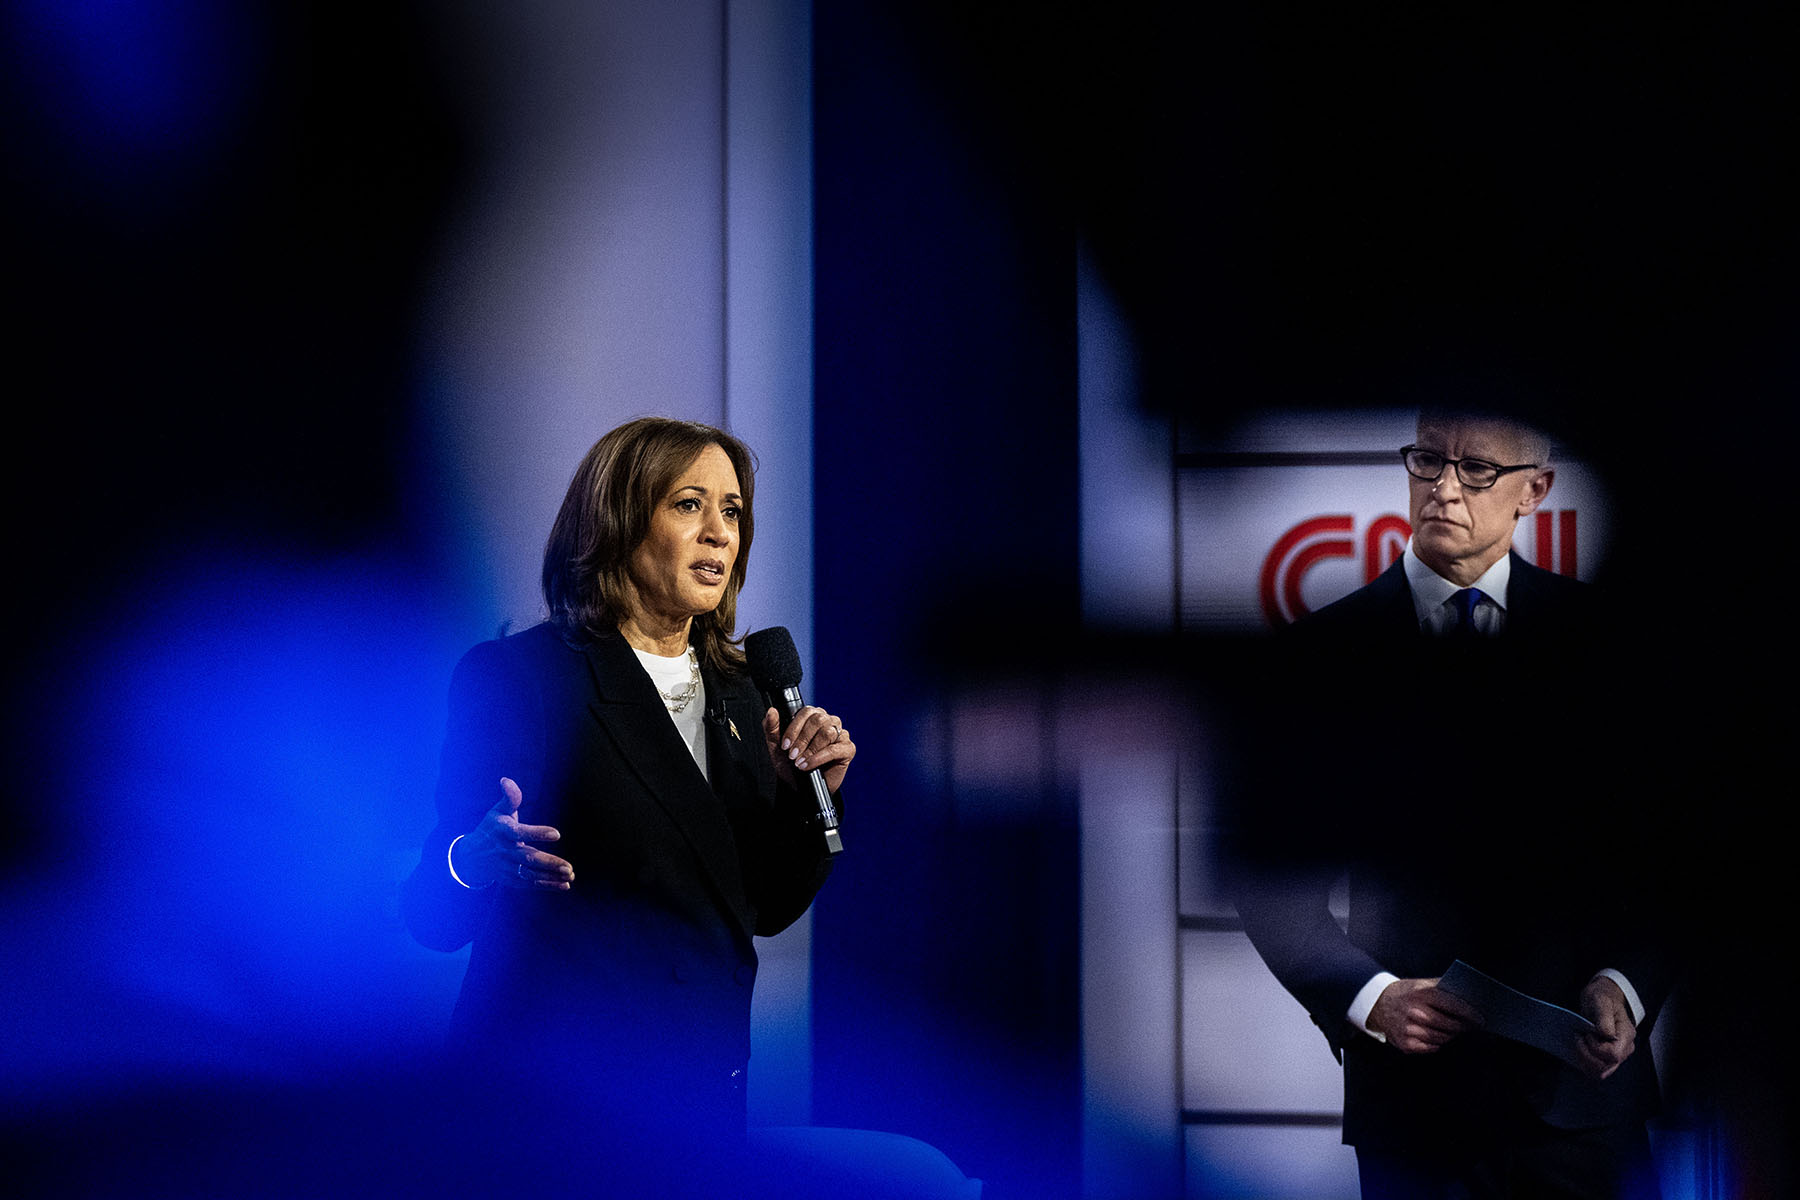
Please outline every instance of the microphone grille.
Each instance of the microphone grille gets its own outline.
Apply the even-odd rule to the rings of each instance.
[[[757,685],[766,692],[775,693],[800,684],[802,676],[802,665],[790,632],[784,627],[770,627],[747,634],[743,644],[749,670]]]

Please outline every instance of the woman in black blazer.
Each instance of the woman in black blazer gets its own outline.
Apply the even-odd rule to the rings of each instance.
[[[785,728],[745,674],[743,654],[730,640],[753,533],[753,462],[743,442],[711,426],[646,417],[607,433],[578,467],[548,541],[542,579],[551,619],[518,635],[475,646],[455,671],[437,798],[438,822],[402,895],[408,925],[423,944],[446,951],[473,946],[453,1021],[453,1088],[467,1095],[476,1138],[467,1152],[500,1182],[528,1176],[609,1192],[722,1169],[742,1139],[751,993],[758,962],[751,937],[779,933],[806,910],[832,865],[797,769],[821,768],[835,802],[856,748],[836,716],[807,706]],[[481,1132],[502,1129],[516,1158],[484,1154]]]

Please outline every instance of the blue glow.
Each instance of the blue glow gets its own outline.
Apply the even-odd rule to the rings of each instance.
[[[61,126],[97,165],[107,166],[112,154],[163,156],[211,142],[238,116],[251,75],[255,46],[248,27],[256,8],[206,0],[26,0],[15,8],[26,49],[26,71],[39,90],[42,113]]]
[[[331,566],[182,564],[133,590],[130,615],[89,643],[52,702],[63,714],[61,745],[49,748],[68,793],[51,797],[69,840],[42,855],[42,878],[14,880],[5,903],[5,953],[36,968],[8,981],[11,1011],[33,1013],[34,1035],[12,1042],[3,1091],[42,1100],[174,1070],[186,1077],[316,1079],[369,1055],[400,1056],[438,1043],[461,962],[415,948],[398,922],[394,892],[431,820],[431,791],[454,635],[438,636],[429,595],[395,566],[363,562]]]

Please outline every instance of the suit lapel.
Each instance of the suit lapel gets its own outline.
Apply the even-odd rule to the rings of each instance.
[[[654,687],[622,637],[608,637],[592,644],[585,651],[596,693],[589,706],[593,716],[655,803],[667,814],[695,854],[709,880],[746,936],[750,936],[747,895],[735,846],[719,797],[714,794],[674,727]],[[712,756],[717,739],[708,731],[708,753]],[[724,762],[714,762],[715,777],[727,766]],[[708,687],[716,686],[709,676]]]
[[[711,702],[706,728],[714,789],[728,809],[761,801],[772,804],[773,790],[764,795],[760,783],[767,769],[757,761],[767,762],[767,753],[761,728],[760,714],[742,704],[733,704],[734,696],[719,674],[703,666],[706,691]]]
[[[1405,574],[1403,560],[1397,558],[1370,586],[1372,594],[1371,599],[1384,629],[1393,634],[1417,637],[1422,632],[1410,586]]]
[[[1541,609],[1542,589],[1539,569],[1527,563],[1514,551],[1508,551],[1512,559],[1508,587],[1506,633],[1512,635],[1533,629]]]

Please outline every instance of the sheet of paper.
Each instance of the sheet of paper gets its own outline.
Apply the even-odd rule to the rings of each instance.
[[[1576,1048],[1583,1034],[1593,1029],[1592,1023],[1576,1013],[1517,991],[1458,959],[1441,978],[1438,987],[1472,1005],[1483,1016],[1485,1031],[1530,1045],[1558,1057],[1579,1070],[1583,1068]]]

